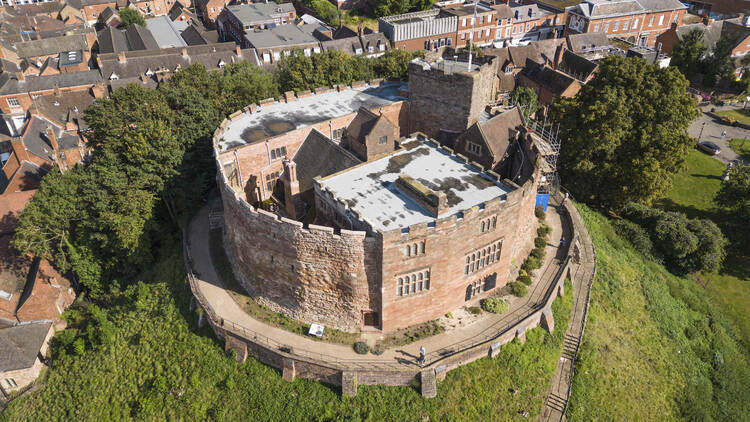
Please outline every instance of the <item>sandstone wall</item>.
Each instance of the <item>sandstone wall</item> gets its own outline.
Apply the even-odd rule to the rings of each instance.
[[[434,224],[419,224],[410,226],[407,231],[399,229],[381,233],[383,238],[382,281],[382,330],[386,332],[438,318],[465,305],[473,304],[515,279],[521,262],[533,247],[533,241],[537,224],[534,212],[538,175],[534,174],[524,185],[507,194],[504,199],[496,198],[464,211],[462,217],[454,215],[436,220]],[[406,275],[426,271],[430,274],[430,289],[414,294],[397,296],[398,279]],[[500,242],[500,258],[478,270],[465,273],[468,256]],[[467,301],[467,289],[476,282],[495,287],[471,294]],[[420,245],[424,242],[424,253],[412,254],[407,252],[407,246]],[[482,231],[482,224],[494,219],[497,223],[493,229]]]
[[[490,103],[494,94],[494,84],[497,67],[496,59],[481,66],[479,72],[458,72],[451,74],[446,74],[441,70],[434,68],[424,71],[421,64],[411,63],[409,69],[409,91],[410,115],[409,120],[410,130],[414,131],[418,130],[426,133],[429,137],[436,138],[441,129],[459,133],[464,131],[472,124],[477,121],[479,115],[486,105]]]
[[[225,220],[225,246],[236,276],[249,293],[271,309],[308,323],[317,323],[348,331],[355,331],[362,327],[362,312],[379,310],[379,269],[377,264],[379,244],[377,239],[365,237],[365,233],[343,230],[337,235],[331,227],[311,226],[305,229],[300,222],[279,218],[273,214],[253,208],[228,187],[220,173],[220,184]]]

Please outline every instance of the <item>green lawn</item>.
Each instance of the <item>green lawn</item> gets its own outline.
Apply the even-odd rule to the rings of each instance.
[[[750,162],[750,139],[732,139],[729,143],[732,150],[748,162]]]
[[[543,398],[560,355],[563,335],[572,307],[572,288],[568,283],[564,298],[554,301],[553,310],[558,328],[552,335],[540,328],[529,330],[525,345],[514,341],[502,347],[500,355],[496,359],[484,358],[450,372],[440,385],[436,399],[422,399],[417,382],[410,387],[360,386],[357,397],[342,398],[339,388],[300,378],[291,383],[283,381],[279,372],[251,358],[242,366],[224,353],[223,344],[205,327],[198,331],[196,312],[189,312],[189,294],[185,285],[179,243],[172,241],[170,252],[142,278],[148,282],[112,296],[106,308],[107,323],[100,325],[101,317],[80,317],[85,306],[80,305],[69,311],[74,320],[67,331],[55,338],[78,338],[87,345],[80,355],[69,345],[66,353],[56,353],[47,381],[40,390],[14,401],[0,416],[0,421],[74,420],[83,421],[155,420],[344,421],[418,421],[431,420],[474,421],[523,420],[518,411],[529,411],[529,420],[535,420],[542,409]]]
[[[598,268],[592,290],[589,316],[585,335],[576,368],[568,416],[570,421],[665,421],[682,420],[701,421],[722,420],[733,421],[746,420],[750,410],[750,363],[747,349],[732,335],[732,326],[724,312],[705,298],[704,290],[691,279],[674,276],[663,267],[645,258],[626,241],[617,235],[605,217],[583,206],[578,207],[596,247]]]
[[[709,218],[721,226],[727,219],[725,211],[714,204],[714,198],[721,185],[721,176],[726,166],[714,158],[698,151],[691,151],[687,160],[687,167],[676,176],[672,188],[664,200],[657,202],[657,206],[670,210],[683,212],[691,218]],[[750,345],[750,257],[746,251],[742,251],[729,247],[729,255],[720,273],[703,273],[694,275],[695,279],[705,287],[706,291],[715,302],[732,316],[737,331],[746,345]],[[750,150],[750,141],[746,141],[746,146],[744,151]],[[733,233],[729,233],[725,232],[731,240]],[[734,146],[741,142],[733,141]]]
[[[750,109],[739,109],[737,110],[730,110],[720,111],[715,114],[719,114],[717,115],[725,116],[743,123],[750,124]]]

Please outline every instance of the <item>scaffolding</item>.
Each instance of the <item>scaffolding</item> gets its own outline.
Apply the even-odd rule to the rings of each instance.
[[[557,164],[560,150],[559,123],[556,125],[548,123],[545,116],[544,122],[540,122],[529,117],[526,123],[527,127],[532,130],[535,135],[535,142],[541,154],[545,161],[542,166],[542,179],[539,184],[538,189],[538,194],[549,194],[555,191],[559,188],[560,182],[557,168]]]

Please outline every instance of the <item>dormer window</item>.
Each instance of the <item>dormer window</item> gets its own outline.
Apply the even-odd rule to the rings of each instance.
[[[115,73],[114,72],[110,75],[109,80],[118,80],[119,78],[119,76]]]
[[[225,66],[225,62],[222,60],[221,59],[218,63],[218,67],[221,68],[223,68]]]
[[[515,67],[511,64],[510,64],[506,66],[504,72],[506,74],[511,74],[513,72],[514,68]]]
[[[516,21],[519,17],[519,13],[517,9],[514,14],[514,19],[516,19]]]
[[[154,74],[154,73],[149,67],[145,73],[146,76],[153,76]]]

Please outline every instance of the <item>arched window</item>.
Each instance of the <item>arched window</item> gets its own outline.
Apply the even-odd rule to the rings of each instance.
[[[484,220],[481,224],[481,232],[484,232],[485,230],[485,224]]]
[[[406,248],[406,253],[407,257],[410,256],[411,256],[411,249],[409,245],[407,245]]]
[[[418,251],[422,254],[426,253],[425,252],[425,243],[423,240],[420,244],[420,251]]]
[[[423,280],[423,275],[424,274],[420,273],[418,275],[418,280],[421,280],[419,281]]]
[[[497,217],[493,217],[492,220],[492,228],[494,229],[496,227]]]
[[[412,255],[417,255],[418,252],[417,245],[415,242],[412,246]]]
[[[398,278],[397,287],[397,296],[402,296],[403,294],[403,280],[402,278]]]

